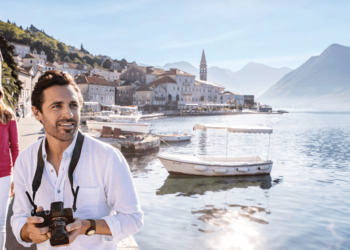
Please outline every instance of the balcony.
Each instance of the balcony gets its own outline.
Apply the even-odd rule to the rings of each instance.
[[[181,95],[192,96],[192,93],[194,92],[188,91],[181,91]]]

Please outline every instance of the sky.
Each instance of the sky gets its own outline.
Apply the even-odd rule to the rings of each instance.
[[[127,0],[95,1],[65,0],[49,2],[45,1],[9,1],[3,0],[0,9],[0,20],[13,22],[26,28],[32,24],[62,42],[79,48],[82,43],[85,49],[95,55],[107,55],[114,59],[132,61],[157,66],[162,66],[167,63],[185,61],[199,67],[202,52],[204,48],[208,67],[215,66],[237,71],[249,62],[261,63],[273,67],[287,67],[295,69],[312,56],[318,55],[330,45],[336,43],[350,47],[350,0],[239,0],[195,0],[178,0],[174,1],[164,0]]]

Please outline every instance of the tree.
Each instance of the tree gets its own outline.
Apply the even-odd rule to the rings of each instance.
[[[10,24],[11,24],[10,20],[8,20],[7,23]]]
[[[109,59],[106,59],[103,63],[102,67],[107,69],[111,69],[112,63],[113,62]]]
[[[11,69],[4,73],[8,74],[6,75],[7,79],[10,75],[10,84],[14,84],[16,86],[7,90],[11,91],[13,91],[8,94],[12,97],[8,97],[11,102],[9,105],[15,103],[12,99],[13,97],[16,101],[17,100],[21,92],[22,88],[22,83],[18,78],[18,70],[17,65],[12,56],[14,55],[14,46],[9,44],[7,40],[2,36],[0,36],[0,48],[4,61],[9,69]],[[4,78],[5,76],[1,77]]]
[[[15,80],[11,75],[12,70],[11,69],[6,63],[7,62],[2,62],[2,76],[1,83],[4,90],[4,101],[6,105],[12,108],[14,108],[17,100],[15,97],[16,96],[12,93],[16,93],[18,90],[18,89],[17,85],[13,84],[15,83]]]
[[[18,27],[22,30],[23,30],[22,26]]]
[[[65,56],[63,60],[66,62],[71,62],[71,60],[68,55],[66,56]]]

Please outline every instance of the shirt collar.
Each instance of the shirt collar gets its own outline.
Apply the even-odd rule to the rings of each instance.
[[[71,159],[73,152],[73,151],[75,147],[76,142],[78,134],[78,132],[77,132],[71,143],[68,147],[63,153],[63,159],[64,159],[69,156]],[[46,137],[45,135],[43,139],[42,150],[42,156],[45,161],[47,159],[46,146]]]

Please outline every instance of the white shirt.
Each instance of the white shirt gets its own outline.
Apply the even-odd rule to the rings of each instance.
[[[79,235],[69,247],[51,247],[49,240],[37,245],[38,250],[50,249],[61,250],[99,249],[104,250],[117,249],[117,242],[137,232],[143,226],[143,216],[128,165],[125,159],[118,149],[85,135],[84,143],[79,161],[73,173],[74,190],[80,185],[77,200],[77,211],[73,212],[74,218],[87,219],[105,219],[113,236],[101,235]],[[38,150],[42,139],[27,147],[18,157],[14,169],[14,182],[15,198],[11,220],[12,230],[19,243],[26,247],[30,247],[33,243],[24,242],[20,235],[22,229],[33,208],[26,195],[27,190],[32,198],[32,182],[36,171]],[[41,185],[36,193],[34,204],[41,206],[46,210],[50,210],[51,202],[64,201],[64,208],[72,208],[74,199],[71,191],[71,187],[68,176],[68,170],[77,138],[77,134],[70,146],[64,151],[63,158],[59,167],[58,177],[52,165],[46,160],[45,137],[42,148],[43,158],[45,165]]]

